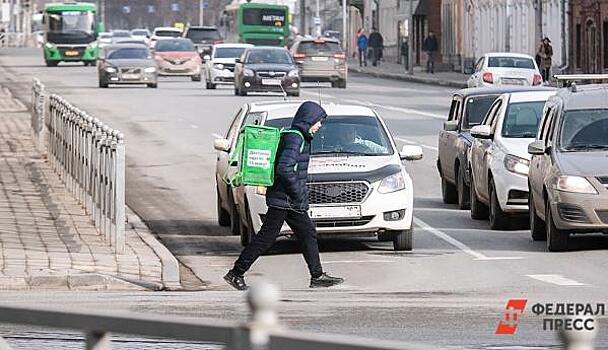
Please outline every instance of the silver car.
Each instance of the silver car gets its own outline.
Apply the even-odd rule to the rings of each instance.
[[[140,44],[122,44],[106,47],[105,56],[99,60],[98,69],[99,87],[106,88],[111,84],[144,84],[151,88],[157,88],[157,70],[156,63],[152,57],[150,50],[146,47]]]
[[[346,88],[347,72],[347,67],[346,56],[338,40],[333,38],[321,38],[317,39],[307,38],[300,38],[291,46],[291,53],[297,64],[301,81],[304,82],[330,82],[333,87]]]

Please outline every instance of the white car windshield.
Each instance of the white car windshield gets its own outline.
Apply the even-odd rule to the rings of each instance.
[[[224,47],[220,48],[216,48],[214,55],[214,58],[237,58],[241,56],[245,49],[245,47]]]
[[[508,106],[503,123],[501,135],[508,138],[535,138],[537,133],[539,122],[541,118],[545,101],[536,101],[531,102],[513,103]]]

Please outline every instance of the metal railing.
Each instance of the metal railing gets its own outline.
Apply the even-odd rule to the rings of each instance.
[[[123,133],[113,129],[74,106],[59,95],[46,93],[44,85],[36,80],[32,89],[32,131],[40,143],[48,139],[47,148],[49,161],[53,169],[61,178],[68,189],[88,213],[97,228],[114,249],[116,253],[123,253],[125,249],[125,146]]]
[[[29,34],[18,32],[6,32],[4,33],[0,33],[0,48],[19,47],[27,47],[31,46],[31,35]]]

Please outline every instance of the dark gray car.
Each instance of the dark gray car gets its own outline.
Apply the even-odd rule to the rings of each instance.
[[[157,67],[149,49],[143,45],[137,44],[120,44],[106,48],[104,57],[100,59],[98,66],[99,87],[106,88],[111,84],[145,84],[151,88],[157,88]]]
[[[569,237],[571,233],[608,232],[608,85],[590,85],[582,87],[563,88],[547,101],[536,140],[528,146],[528,150],[532,155],[528,178],[530,190],[529,201],[531,232],[533,240],[547,240],[548,251],[562,251],[568,248]]]

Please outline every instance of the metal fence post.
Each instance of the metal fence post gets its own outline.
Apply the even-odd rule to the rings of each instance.
[[[125,150],[124,135],[117,131],[115,136],[114,153],[114,191],[113,195],[114,201],[114,226],[116,253],[122,254],[125,250],[126,239],[125,232],[125,204],[126,176],[126,163]]]
[[[269,332],[279,329],[278,318],[276,310],[279,300],[280,295],[278,289],[275,285],[267,283],[261,283],[251,287],[247,294],[247,299],[251,314],[251,318],[249,322],[246,326],[248,330],[247,349],[258,350],[269,350]]]
[[[109,350],[112,348],[111,343],[111,338],[109,333],[105,332],[92,331],[87,333],[86,338],[86,350]]]

